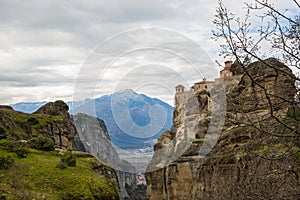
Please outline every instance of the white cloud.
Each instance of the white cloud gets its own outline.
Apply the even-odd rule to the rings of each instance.
[[[171,49],[175,52],[185,52],[178,54],[198,62],[197,65],[202,67],[200,75],[212,79],[216,74],[217,67],[212,61],[219,58],[217,54],[219,50],[218,44],[211,40],[211,31],[214,27],[213,22],[217,0],[210,1],[204,0],[158,0],[148,1],[136,0],[126,1],[122,0],[110,1],[104,0],[100,1],[94,0],[86,1],[76,0],[72,1],[62,0],[29,0],[25,1],[11,0],[1,0],[0,8],[0,104],[15,103],[21,101],[39,101],[60,99],[67,100],[72,99],[75,82],[82,63],[94,65],[98,68],[104,68],[103,63],[108,63],[117,56],[121,49],[129,48],[133,41],[142,41],[149,46],[158,44]],[[153,82],[158,83],[162,80],[168,80],[170,85],[180,82],[174,76],[175,72],[181,74],[186,84],[191,84],[194,80],[202,77],[187,73],[187,65],[175,55],[171,55],[163,51],[144,50],[127,54],[116,60],[103,75],[102,80],[103,87],[91,84],[97,81],[101,74],[94,74],[98,71],[91,67],[80,79],[87,90],[82,93],[82,97],[90,94],[89,90],[97,90],[99,94],[110,93],[116,81],[128,73],[133,72],[128,76],[127,85],[144,79],[144,83]],[[197,43],[203,50],[203,55],[197,55],[192,51],[188,51],[191,47],[174,34],[163,34],[153,39],[151,35],[128,35],[105,47],[106,52],[100,52],[92,58],[88,56],[102,42],[121,32],[145,27],[153,27],[168,28],[183,34]],[[170,103],[173,98],[172,94],[167,95],[163,87],[156,92],[148,85],[139,90],[146,93],[153,94],[157,97],[168,99]],[[227,0],[223,2],[234,12],[241,15],[246,12],[240,8],[244,4],[239,1]],[[175,70],[172,75],[167,69],[155,74],[149,69],[152,64],[154,70],[159,66]],[[278,0],[274,0],[281,7],[294,8],[289,4]],[[143,73],[141,66],[150,73]],[[203,62],[204,58],[209,60]],[[133,69],[137,69],[134,74]]]

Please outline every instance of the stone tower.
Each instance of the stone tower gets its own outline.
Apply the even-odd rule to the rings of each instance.
[[[185,88],[183,85],[180,84],[175,87],[176,91],[176,93],[183,93]]]

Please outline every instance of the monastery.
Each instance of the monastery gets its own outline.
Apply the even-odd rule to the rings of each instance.
[[[211,107],[211,103],[210,94],[211,90],[215,85],[215,84],[221,82],[219,81],[223,81],[224,86],[226,87],[232,84],[234,79],[234,75],[231,69],[233,62],[231,61],[226,61],[224,64],[224,69],[220,71],[220,77],[215,79],[214,81],[210,81],[205,79],[204,77],[202,81],[194,83],[194,85],[190,87],[190,90],[185,90],[184,86],[180,84],[175,87],[176,92],[175,99],[176,103],[183,104],[185,104],[187,100],[193,96],[196,96],[199,104],[200,110],[201,111],[209,111]]]

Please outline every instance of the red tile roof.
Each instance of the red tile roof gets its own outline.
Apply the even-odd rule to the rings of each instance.
[[[176,89],[179,88],[186,88],[182,85],[180,84],[175,87]]]
[[[204,80],[199,82],[193,83],[196,84],[205,84],[214,83],[214,81],[208,81]]]

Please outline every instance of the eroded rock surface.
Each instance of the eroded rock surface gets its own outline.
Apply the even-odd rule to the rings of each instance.
[[[74,142],[73,140],[76,133],[76,129],[68,112],[68,108],[67,104],[62,101],[56,101],[55,103],[51,102],[41,107],[39,110],[32,114],[27,114],[15,111],[9,106],[1,106],[0,111],[0,124],[8,133],[9,137],[17,140],[19,139],[28,140],[39,135],[43,135],[53,140],[56,148],[65,149],[72,149],[74,146]]]
[[[300,164],[299,150],[300,144],[299,137],[285,137],[281,134],[291,134],[300,129],[297,119],[287,115],[289,108],[294,106],[295,86],[292,71],[283,64],[272,58],[261,62],[256,62],[249,65],[246,72],[237,65],[238,72],[226,80],[217,80],[215,86],[211,91],[213,104],[211,112],[200,113],[196,104],[190,104],[191,98],[176,99],[176,107],[174,113],[174,121],[175,133],[164,133],[155,146],[155,153],[148,167],[147,178],[147,190],[151,200],[162,199],[188,199],[192,200],[199,199],[298,199],[300,192]],[[218,132],[218,122],[223,118],[224,122],[217,138],[216,144],[210,143],[205,138],[210,135],[214,140],[214,133]],[[222,90],[226,96],[225,109],[219,104],[222,97]],[[208,147],[213,145],[211,150],[206,155],[204,147]],[[292,130],[281,124],[278,120],[285,122]],[[178,152],[179,146],[184,146],[184,152]],[[189,136],[187,140],[182,139],[182,135]],[[218,116],[212,111],[221,111]]]

